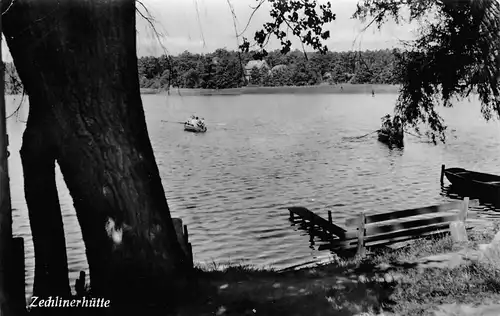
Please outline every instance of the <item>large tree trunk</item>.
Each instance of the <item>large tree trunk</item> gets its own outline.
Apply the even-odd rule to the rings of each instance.
[[[48,187],[32,194],[33,201],[29,205],[34,237],[41,242],[35,243],[37,260],[41,259],[49,273],[62,265],[63,256],[56,250],[57,258],[52,261],[45,259],[51,251],[44,247],[50,229],[58,229],[60,217],[56,216],[53,196],[51,162],[56,158],[74,202],[86,249],[93,295],[111,298],[113,303],[136,303],[141,300],[161,298],[162,303],[172,304],[180,287],[185,285],[186,258],[177,240],[146,126],[139,88],[136,50],[135,5],[134,0],[16,0],[4,16],[4,31],[16,68],[32,102],[28,122],[50,119],[50,123],[38,125],[40,135],[31,138],[31,144],[24,144],[22,152],[26,183],[35,183],[44,177],[50,183]],[[105,226],[110,218],[118,229],[123,228],[122,241],[113,240],[106,232]],[[42,218],[42,212],[47,208],[35,206],[35,199],[42,206],[48,202],[41,198],[42,191],[51,197],[48,218]],[[32,155],[38,155],[42,158],[35,169],[27,166],[33,161]],[[58,290],[66,291],[65,281],[57,285]],[[44,228],[47,220],[54,222]],[[60,236],[55,240],[61,244]]]
[[[55,175],[55,166],[57,150],[52,129],[54,122],[53,118],[45,114],[50,114],[50,107],[36,99],[30,98],[30,113],[26,129],[23,136],[23,144],[20,153],[23,167],[24,177],[25,196],[28,208],[35,252],[35,272],[34,295],[44,297],[51,295],[66,296],[71,295],[68,276],[68,269],[65,240],[62,217],[58,196]]]

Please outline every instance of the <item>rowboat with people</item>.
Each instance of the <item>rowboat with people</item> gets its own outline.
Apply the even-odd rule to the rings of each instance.
[[[203,118],[199,118],[193,115],[191,118],[184,123],[184,131],[187,131],[197,133],[203,133],[207,131],[207,127],[206,126]]]
[[[404,146],[404,134],[403,127],[400,120],[396,115],[393,120],[389,114],[382,118],[382,124],[381,128],[377,131],[378,135],[378,140],[382,142],[391,146],[402,147]]]

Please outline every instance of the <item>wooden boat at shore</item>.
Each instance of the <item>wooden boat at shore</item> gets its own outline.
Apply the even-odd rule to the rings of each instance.
[[[446,168],[442,164],[442,171],[441,180],[445,176],[452,185],[458,189],[471,196],[480,196],[494,201],[495,202],[500,202],[500,176],[491,174],[472,171],[461,168]]]

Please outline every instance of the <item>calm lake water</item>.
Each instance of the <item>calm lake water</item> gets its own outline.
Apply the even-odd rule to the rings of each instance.
[[[377,141],[375,134],[359,139],[344,139],[375,131],[379,126],[381,117],[392,110],[397,95],[337,95],[260,95],[192,97],[144,95],[143,100],[151,139],[173,217],[180,217],[188,225],[195,261],[204,263],[221,262],[243,263],[281,268],[300,263],[324,258],[329,253],[316,251],[318,244],[311,246],[307,234],[289,223],[287,207],[302,205],[326,217],[327,211],[332,210],[334,221],[339,223],[361,211],[376,212],[431,205],[451,200],[442,190],[439,183],[441,163],[500,174],[500,125],[496,122],[487,123],[481,118],[478,101],[457,103],[455,108],[441,111],[451,129],[455,129],[446,145],[434,146],[412,136],[407,136],[404,150],[392,150]],[[25,238],[27,291],[30,296],[34,270],[33,247],[23,191],[22,169],[18,152],[29,105],[23,104],[18,114],[8,120],[11,156],[9,160],[15,235]],[[84,247],[70,196],[58,171],[58,186],[63,212],[72,285],[80,270],[87,269]],[[181,125],[162,121],[183,121],[192,114],[205,118],[209,131],[200,135],[184,132]],[[8,115],[20,104],[21,98],[8,96]],[[483,206],[476,209],[486,216],[494,216],[496,212]]]

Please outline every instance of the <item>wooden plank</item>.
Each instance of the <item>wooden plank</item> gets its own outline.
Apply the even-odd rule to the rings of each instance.
[[[423,233],[419,235],[403,236],[391,239],[392,240],[384,240],[370,243],[366,246],[371,247],[378,247],[385,246],[397,243],[406,241],[419,239],[424,238],[428,238],[432,236],[439,235],[449,235],[450,231],[447,229],[443,229],[439,230],[435,230]]]
[[[400,242],[398,241],[395,242],[384,246],[391,249],[398,249],[407,246],[413,241],[414,241],[419,238],[415,238],[408,240],[404,240]],[[446,230],[438,231],[442,234],[449,235],[450,232],[449,231],[445,229]],[[431,231],[430,233],[426,233],[422,234],[423,237],[432,236],[433,234]],[[466,231],[468,231],[474,228],[472,227],[468,227],[467,226]]]
[[[187,225],[184,225],[184,230],[183,234],[184,238],[184,241],[186,244],[189,243],[189,237]]]
[[[469,207],[469,197],[465,197],[463,201],[463,204],[459,214],[458,219],[463,222],[465,222],[466,221]]]
[[[427,238],[436,235],[447,235],[450,233],[448,229],[439,229],[437,230],[433,230],[416,235],[404,236],[396,237],[388,240],[372,241],[365,241],[365,247],[368,248],[376,247],[389,246],[393,244],[405,242],[409,241],[423,238]],[[356,249],[357,245],[356,240],[351,240],[350,243],[345,243],[341,246],[337,243],[321,245],[318,250],[330,250],[334,251],[345,250],[352,250]],[[400,248],[406,246],[402,245]]]
[[[420,215],[433,213],[444,212],[451,210],[457,209],[461,209],[462,205],[462,201],[457,201],[444,204],[405,210],[394,211],[385,213],[382,213],[366,216],[366,224],[374,223],[384,221],[391,220]],[[351,227],[358,226],[359,218],[346,219],[346,227]]]
[[[371,236],[367,236],[364,243],[370,242],[386,240],[390,240],[399,237],[403,236],[420,235],[423,233],[429,232],[435,230],[440,230],[442,229],[449,230],[449,222],[445,222],[443,223],[439,223],[427,226],[420,227],[404,230]]]
[[[364,245],[366,229],[365,228],[365,214],[361,213],[359,217],[358,237],[357,250],[356,255],[360,258],[364,257],[365,253],[365,243]]]
[[[412,228],[425,226],[442,223],[447,223],[449,226],[449,223],[457,220],[459,216],[457,213],[452,215],[446,215],[429,218],[420,219],[409,221],[399,222],[392,224],[380,226],[368,226],[365,228],[366,236],[370,236],[404,230],[407,230]],[[346,232],[345,239],[355,238],[357,235],[357,231],[351,232]]]
[[[463,221],[459,220],[450,223],[449,228],[451,235],[453,243],[460,243],[467,242],[468,240],[465,224]]]
[[[331,234],[324,230],[320,229],[308,229],[308,234],[313,236],[313,237],[315,236],[319,238],[323,241],[328,241],[332,240],[332,234]],[[311,238],[310,240],[312,240]]]
[[[320,227],[328,232],[337,236],[340,238],[344,238],[346,230],[332,223],[330,223],[326,220],[304,207],[290,207],[288,210],[292,213],[300,217],[305,220],[309,221],[311,224],[320,226]]]
[[[443,184],[444,182],[444,176],[445,166],[446,165],[442,164],[441,169],[440,179],[440,183]]]
[[[172,220],[174,227],[176,233],[177,239],[182,249],[186,255],[187,256],[189,255],[188,248],[187,243],[186,245],[185,238],[183,232],[183,228],[182,219],[178,218],[172,218]]]
[[[86,281],[86,272],[84,271],[80,271],[79,276],[79,277],[75,282],[75,290],[76,294],[78,297],[82,297],[86,295],[85,289]]]
[[[387,233],[370,236],[365,236],[365,245],[372,242],[385,240],[389,240],[400,237],[405,236],[409,236],[422,234],[430,231],[437,230],[442,230],[440,229],[449,230],[449,223],[447,222],[445,223],[440,223],[427,226],[414,228],[410,229]],[[356,245],[357,239],[355,238],[349,238],[349,239],[333,241],[332,244],[341,247],[346,247],[352,245]]]
[[[194,260],[193,256],[192,247],[191,243],[187,243],[188,255],[189,265],[190,263],[190,268],[193,268],[194,266]]]

